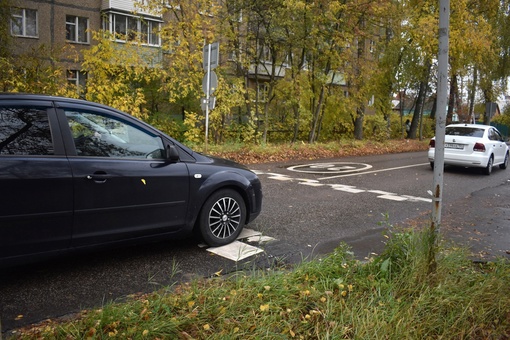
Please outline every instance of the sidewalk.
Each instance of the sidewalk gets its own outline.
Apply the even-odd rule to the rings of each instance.
[[[442,208],[442,215],[440,233],[447,241],[451,241],[458,245],[466,246],[471,250],[473,261],[480,262],[494,261],[499,258],[510,260],[510,179],[506,182],[496,187],[483,189],[466,198],[450,203],[446,203]],[[379,254],[383,251],[386,240],[383,236],[384,228],[378,228],[344,240],[351,248],[358,259],[362,260],[373,253]],[[430,221],[430,214],[425,214],[418,225],[428,225]],[[326,244],[322,248],[332,247]]]
[[[467,246],[472,250],[474,261],[491,261],[497,258],[505,258],[510,260],[510,180],[505,183],[496,187],[484,189],[475,193],[471,196],[455,202],[454,204],[448,204],[442,208],[442,220],[441,231],[447,240],[452,240],[458,244]]]

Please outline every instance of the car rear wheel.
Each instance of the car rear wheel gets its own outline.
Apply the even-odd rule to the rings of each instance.
[[[432,160],[430,163],[431,168],[434,169],[434,163]]]
[[[199,218],[199,229],[202,239],[210,246],[221,246],[229,243],[235,240],[243,229],[246,218],[246,209],[244,201],[240,194],[233,190],[229,189],[224,189],[214,193],[207,200],[202,208]]]
[[[507,152],[505,156],[504,162],[503,163],[499,165],[500,169],[506,169],[508,167],[509,159],[509,153]]]
[[[486,167],[484,168],[483,173],[486,175],[490,175],[492,171],[493,165],[493,156],[491,155],[489,159]]]

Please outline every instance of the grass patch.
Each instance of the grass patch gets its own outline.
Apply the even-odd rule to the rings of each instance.
[[[483,265],[471,263],[465,249],[440,242],[436,249],[436,267],[431,274],[428,270],[428,242],[431,238],[428,229],[420,231],[409,230],[395,231],[390,234],[383,253],[365,262],[357,261],[347,246],[341,245],[332,253],[320,259],[303,263],[290,270],[255,271],[251,273],[238,273],[229,277],[198,280],[137,298],[122,304],[111,303],[98,310],[85,311],[76,319],[66,322],[49,321],[41,325],[17,332],[15,339],[106,339],[297,339],[507,339],[510,335],[510,263],[503,260]]]

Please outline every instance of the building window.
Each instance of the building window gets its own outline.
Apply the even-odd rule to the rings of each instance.
[[[372,54],[375,53],[376,42],[374,40],[370,40],[369,45],[369,49]]]
[[[258,102],[260,102],[264,103],[268,101],[269,89],[269,85],[266,83],[259,83],[257,87],[258,89]]]
[[[271,51],[268,45],[265,45],[263,39],[260,39],[259,43],[257,47],[257,54],[258,52],[257,58],[258,58],[260,62],[271,62],[272,60],[272,56]]]
[[[71,42],[80,43],[89,43],[88,29],[89,23],[88,18],[66,15],[66,40]]]
[[[27,37],[38,37],[37,20],[37,12],[36,10],[17,8],[12,9],[11,24],[11,31],[12,35],[16,36]]]
[[[105,28],[115,34],[115,39],[122,42],[137,41],[145,45],[157,46],[161,46],[161,42],[159,34],[160,26],[160,22],[148,19],[118,14],[110,14],[110,21],[105,23]]]
[[[154,45],[158,46],[160,45],[159,40],[159,36],[157,32],[159,31],[159,23],[153,21],[149,21],[145,20],[141,22],[141,39],[142,43],[150,45]]]
[[[78,70],[68,70],[67,73],[67,80],[69,84],[76,87],[77,89],[77,93],[80,95],[85,93],[86,86],[86,82],[87,78],[86,73]]]

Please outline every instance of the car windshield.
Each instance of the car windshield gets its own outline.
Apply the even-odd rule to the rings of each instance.
[[[466,127],[462,126],[462,127],[457,126],[455,127],[446,127],[445,134],[447,135],[458,136],[475,137],[479,138],[483,137],[483,135],[485,130],[481,128]]]

